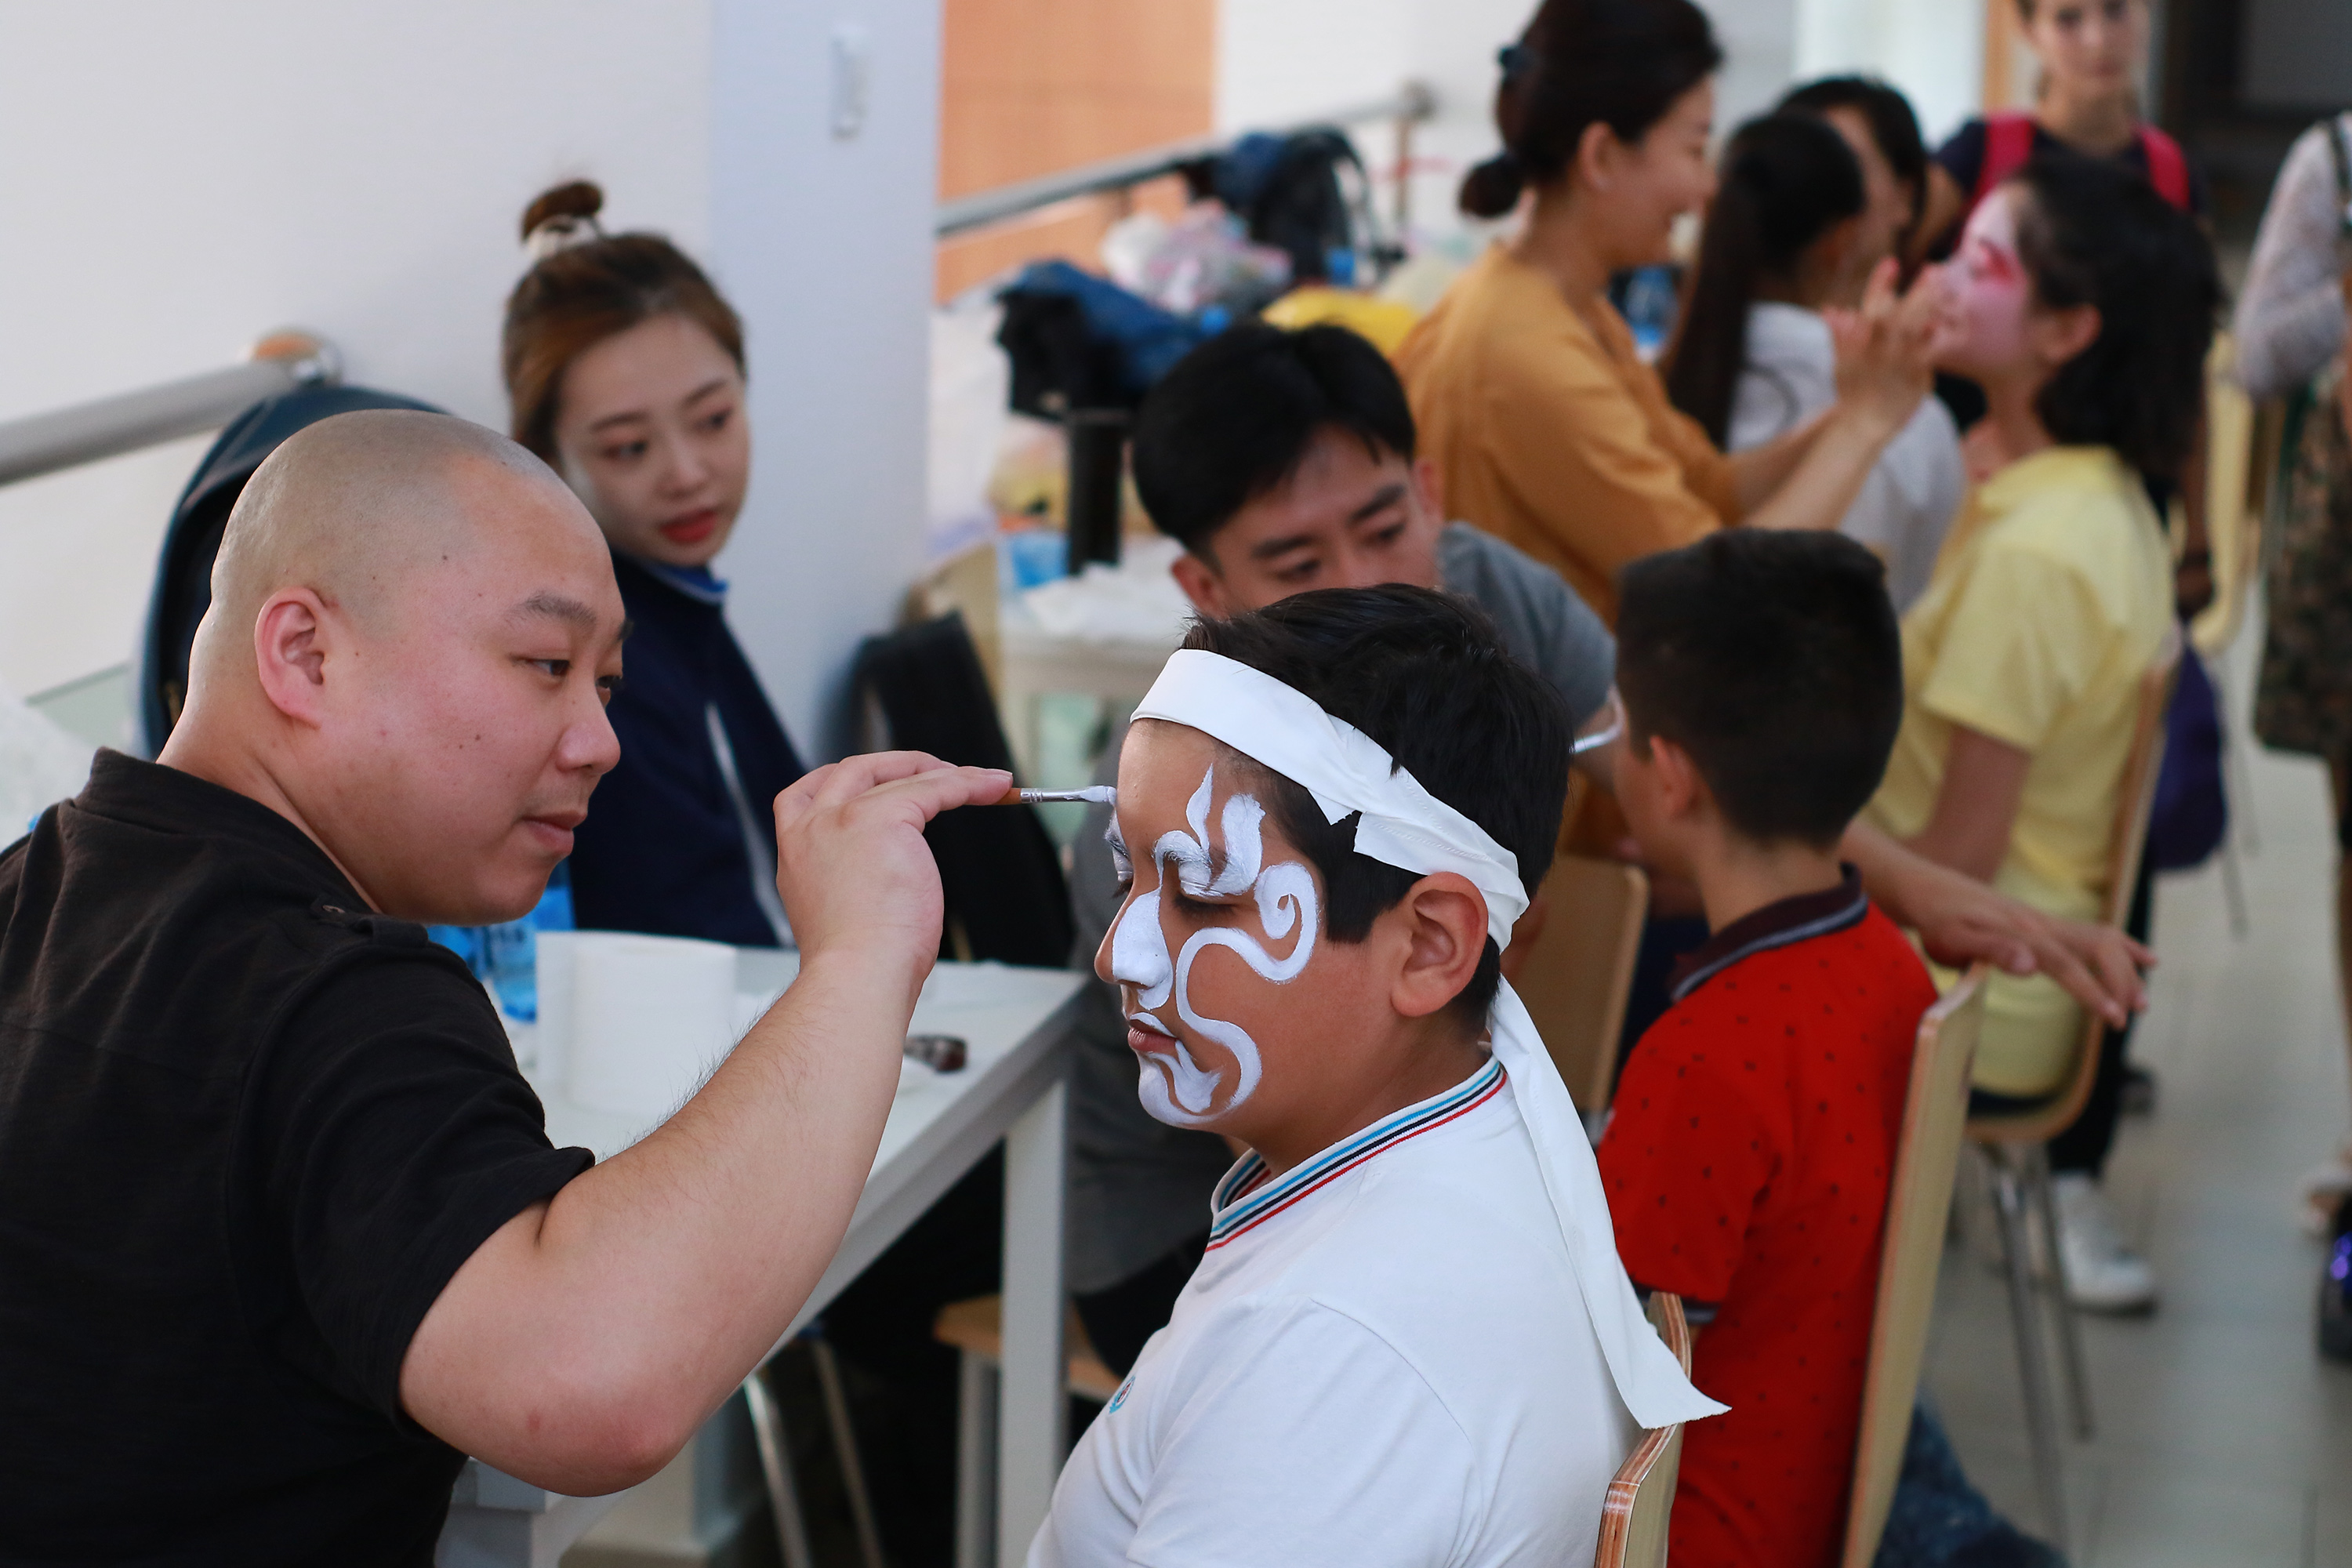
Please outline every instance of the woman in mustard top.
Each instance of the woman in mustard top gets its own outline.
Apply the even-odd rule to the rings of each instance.
[[[2138,179],[2106,163],[2062,153],[2034,159],[1976,209],[1955,262],[1938,360],[1984,386],[1995,465],[1957,522],[1927,592],[1903,620],[1906,712],[1885,780],[1865,816],[1916,852],[2053,915],[2095,917],[2108,892],[2108,854],[2143,678],[2173,618],[2169,546],[2138,476],[2174,477],[2191,445],[2220,291],[2210,248],[2195,225]],[[2095,1184],[2113,1131],[2113,1104],[2051,1146],[2070,1288],[2078,1304],[2116,1310],[2153,1305],[2154,1276],[2126,1246]],[[2010,1107],[2055,1092],[2073,1068],[2084,1030],[2078,1006],[2047,980],[1995,975],[1975,1066],[1977,1089]]]
[[[1835,527],[1886,443],[1904,426],[1927,389],[1933,286],[1898,302],[1885,268],[1860,312],[1838,319],[1840,401],[1814,420],[1762,447],[1727,458],[1668,398],[1605,295],[1612,273],[1667,259],[1674,221],[1705,205],[1716,184],[1707,157],[1719,50],[1705,16],[1688,0],[1546,0],[1516,46],[1504,50],[1496,113],[1505,149],[1465,181],[1461,205],[1476,216],[1502,216],[1534,194],[1518,237],[1494,245],[1415,329],[1396,354],[1418,426],[1444,479],[1447,509],[1555,566],[1602,616],[1613,620],[1615,573],[1628,562],[1735,521],[1767,527]]]

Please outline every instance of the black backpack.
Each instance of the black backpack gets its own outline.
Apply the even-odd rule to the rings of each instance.
[[[1402,254],[1381,236],[1371,207],[1369,175],[1350,138],[1336,127],[1316,127],[1282,136],[1257,132],[1242,138],[1225,154],[1186,171],[1195,195],[1213,195],[1245,222],[1252,240],[1285,250],[1291,257],[1293,282],[1367,282]],[[1335,267],[1335,255],[1348,258]]]

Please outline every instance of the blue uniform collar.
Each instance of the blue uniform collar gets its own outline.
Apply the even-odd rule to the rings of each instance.
[[[664,584],[689,597],[709,605],[724,606],[728,587],[726,581],[717,577],[705,566],[679,567],[628,553],[626,559]]]

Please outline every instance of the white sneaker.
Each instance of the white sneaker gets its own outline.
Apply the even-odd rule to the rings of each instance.
[[[2352,1195],[2352,1143],[2347,1143],[2331,1157],[2305,1172],[2297,1184],[2297,1213],[2304,1233],[2318,1240],[2331,1237],[2337,1209],[2347,1195]]]
[[[2150,1264],[2128,1247],[2108,1198],[2095,1180],[2083,1173],[2061,1173],[2052,1178],[2070,1300],[2075,1307],[2097,1312],[2134,1312],[2153,1310],[2158,1299],[2157,1282]]]

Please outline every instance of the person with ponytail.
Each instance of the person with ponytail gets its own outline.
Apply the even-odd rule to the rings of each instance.
[[[546,191],[528,205],[520,226],[534,262],[507,300],[501,354],[513,437],[562,476],[604,532],[632,630],[625,682],[609,707],[623,761],[603,783],[569,864],[579,924],[772,947],[789,937],[767,868],[775,860],[770,803],[805,770],[724,618],[725,584],[709,570],[738,521],[751,470],[741,321],[696,264],[660,235],[605,233],[596,220],[604,197],[594,184],[574,182]]]
[[[1465,179],[1460,203],[1470,215],[1496,219],[1528,205],[1517,237],[1493,245],[1417,327],[1396,355],[1420,426],[1444,480],[1446,508],[1552,565],[1604,616],[1614,618],[1614,576],[1631,560],[1689,542],[1721,526],[1832,527],[1850,507],[1881,449],[1911,416],[1927,390],[1932,288],[1896,297],[1891,264],[1874,278],[1859,312],[1837,316],[1839,398],[1830,409],[1775,442],[1727,458],[1695,420],[1675,409],[1605,293],[1613,273],[1666,259],[1675,220],[1706,205],[1716,184],[1708,161],[1716,69],[1723,58],[1705,16],[1690,0],[1545,0],[1517,44],[1504,50],[1495,112],[1504,149]]]
[[[1871,272],[1895,249],[1916,211],[1916,187],[1896,178],[1867,120],[1859,115],[1783,111],[1748,121],[1729,139],[1719,161],[1719,184],[1664,374],[1670,398],[1728,451],[1748,451],[1779,437],[1835,404],[1836,345],[1823,310],[1859,301]],[[1943,404],[1928,397],[1880,455],[1840,527],[1877,553],[1888,568],[1887,589],[1899,613],[1923,592],[1967,481],[1958,431]]]

